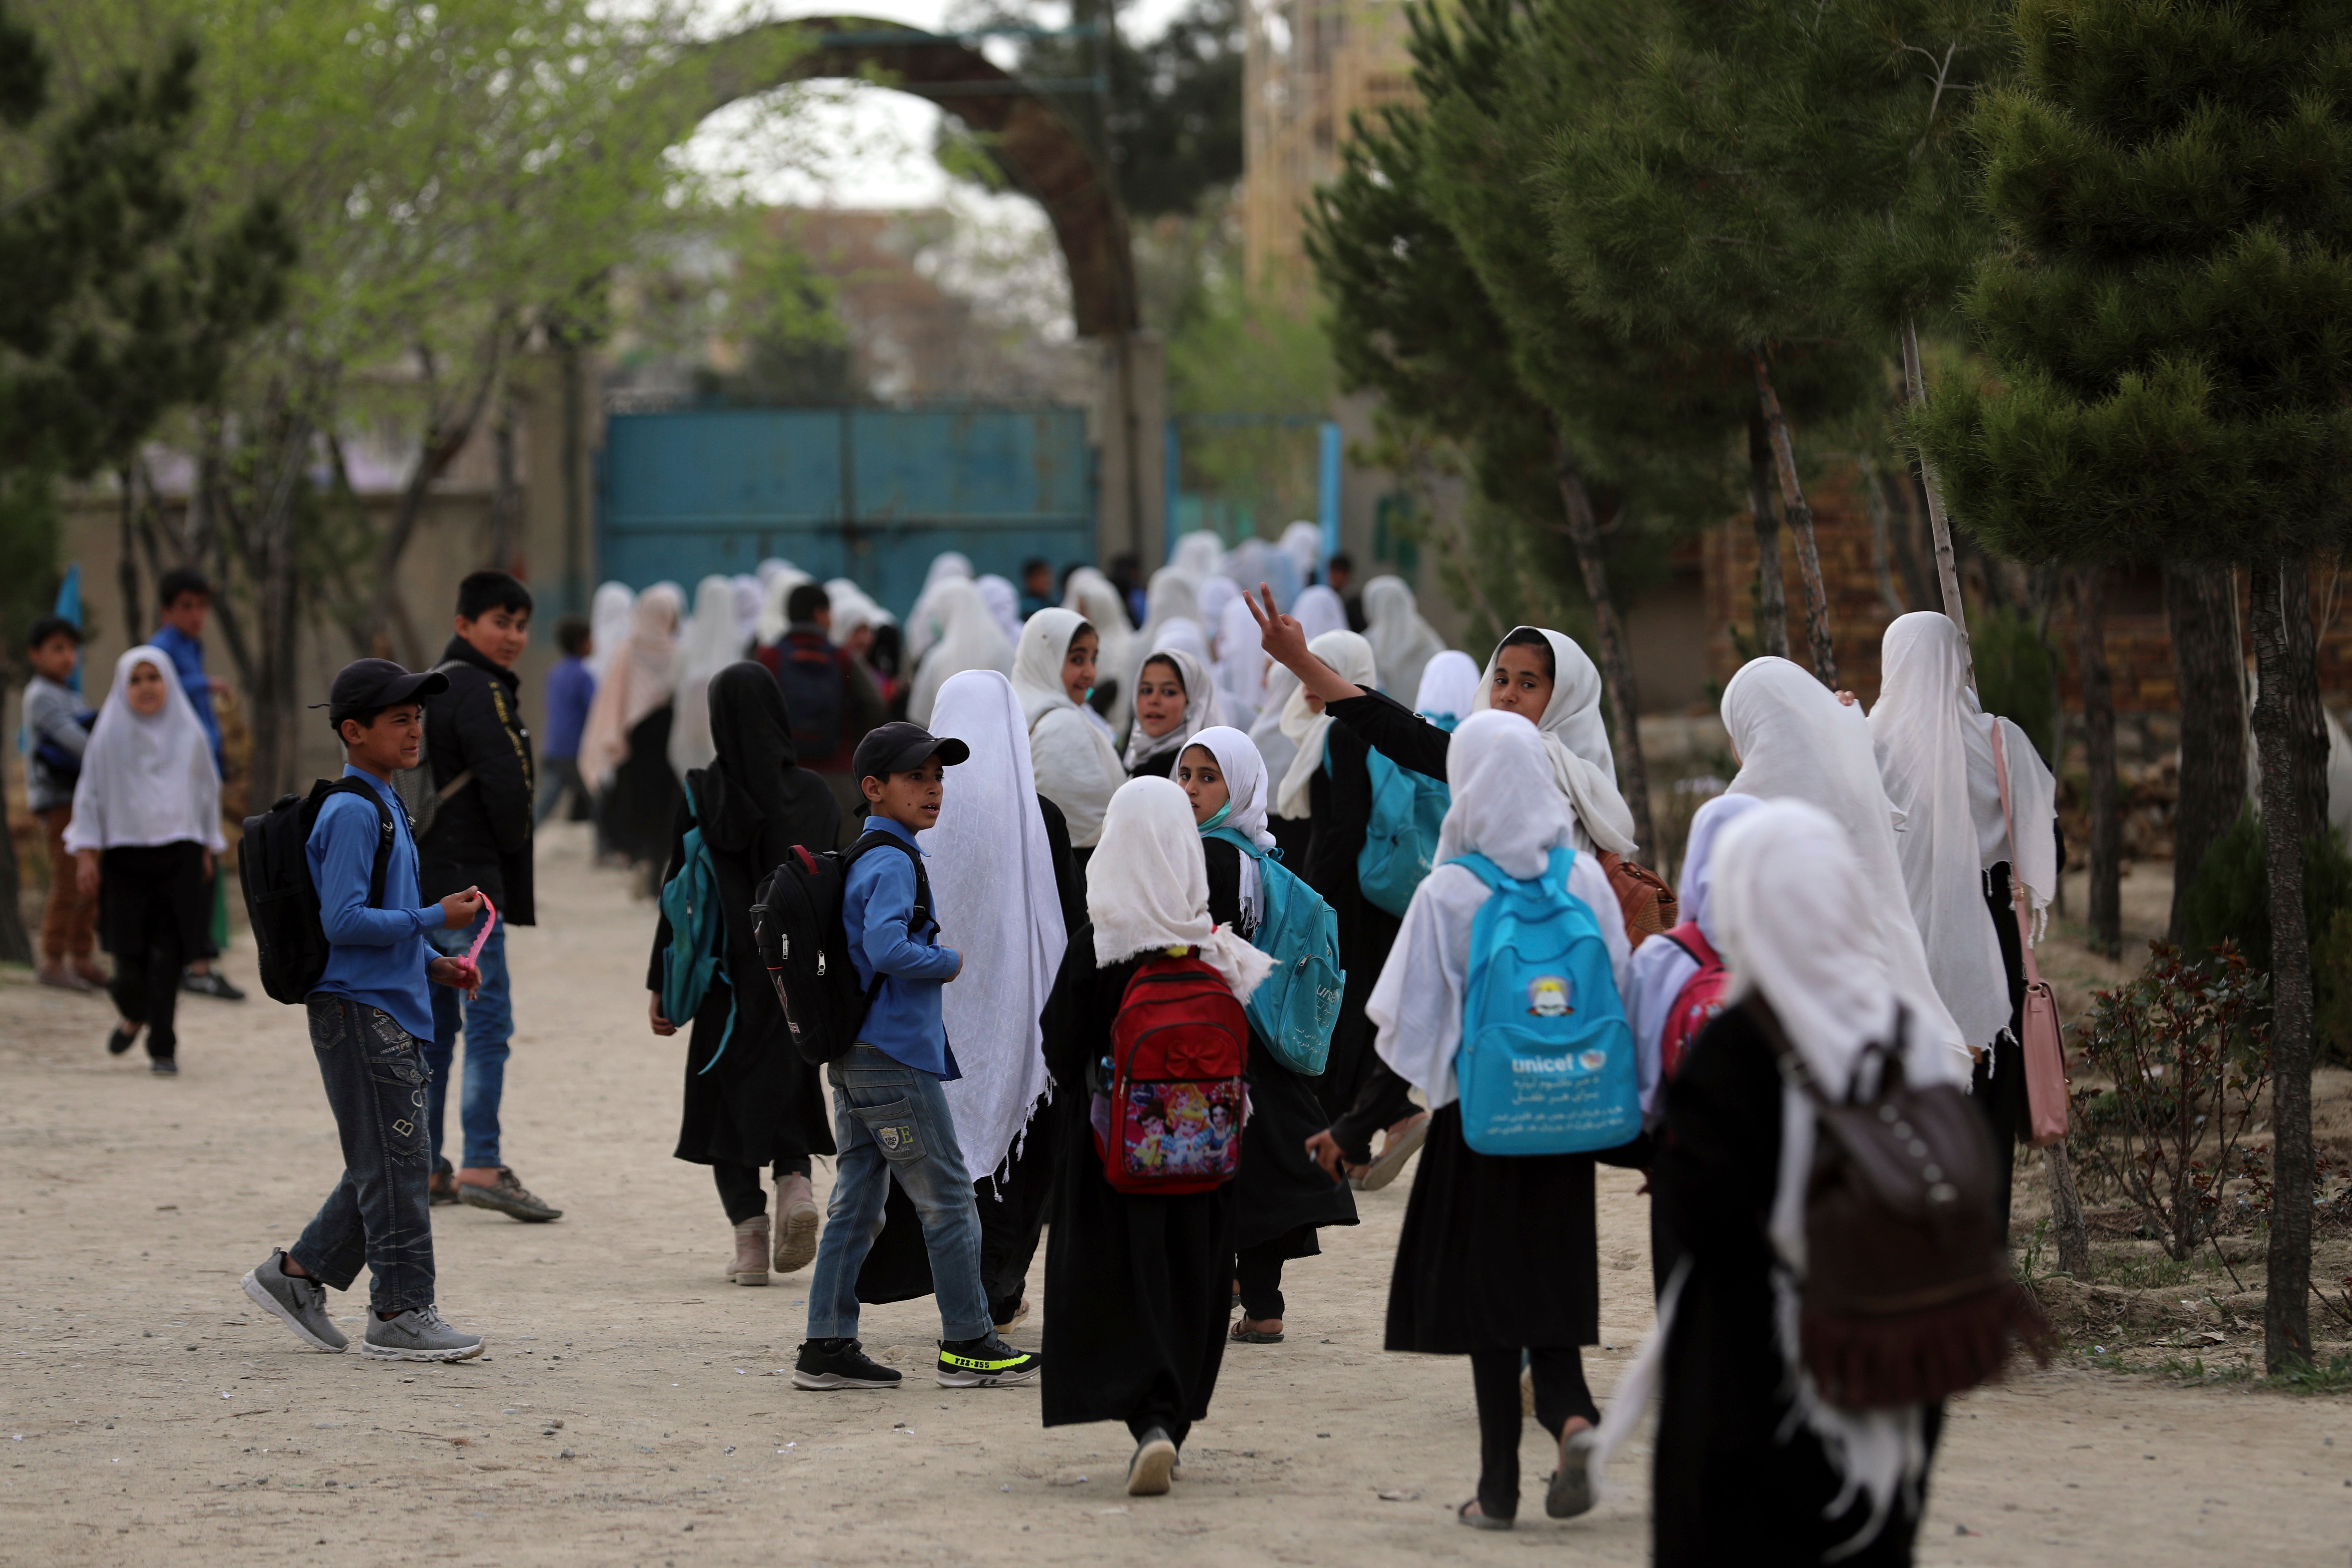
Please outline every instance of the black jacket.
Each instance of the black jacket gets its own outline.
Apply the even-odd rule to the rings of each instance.
[[[501,920],[520,926],[535,922],[532,856],[534,773],[531,742],[518,703],[519,676],[491,663],[461,638],[453,637],[443,652],[450,689],[426,700],[426,755],[437,789],[470,768],[473,781],[438,805],[431,827],[419,843],[421,894],[429,901],[477,885],[496,903]]]

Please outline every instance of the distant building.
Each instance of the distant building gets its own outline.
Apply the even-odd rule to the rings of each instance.
[[[1272,0],[1249,6],[1244,72],[1244,170],[1243,188],[1244,257],[1251,279],[1304,292],[1307,286],[1303,259],[1304,213],[1317,186],[1334,179],[1351,116],[1413,99],[1402,0]]]

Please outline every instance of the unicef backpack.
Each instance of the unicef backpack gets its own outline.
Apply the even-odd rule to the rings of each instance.
[[[696,791],[690,786],[684,791],[689,812],[698,822],[684,835],[682,865],[662,888],[658,903],[670,926],[670,942],[662,953],[661,1000],[665,1017],[684,1028],[696,1015],[706,997],[719,968],[725,925],[715,867],[699,825]],[[718,1048],[701,1070],[705,1074],[717,1065],[730,1040],[736,1015],[731,991],[729,1018]]]
[[[1566,887],[1575,851],[1556,847],[1541,878],[1519,881],[1475,853],[1447,861],[1476,874],[1492,893],[1474,918],[1462,1045],[1456,1065],[1464,1136],[1472,1150],[1488,1155],[1549,1155],[1589,1152],[1618,1147],[1634,1139],[1643,1129],[1632,1034],[1613,977],[1608,949],[1593,911]]]
[[[1356,868],[1361,894],[1381,910],[1402,918],[1414,892],[1432,868],[1442,822],[1451,802],[1447,783],[1402,767],[1376,750],[1366,754],[1372,792],[1372,811]]]
[[[1253,945],[1276,960],[1276,967],[1255,989],[1244,1009],[1250,1023],[1286,1068],[1305,1076],[1319,1076],[1325,1069],[1331,1037],[1341,1005],[1346,977],[1338,961],[1336,913],[1320,895],[1279,862],[1279,851],[1266,852],[1234,829],[1221,827],[1204,836],[1230,843],[1258,864],[1265,913],[1252,937]]]

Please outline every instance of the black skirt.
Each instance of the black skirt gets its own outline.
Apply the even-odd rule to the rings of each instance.
[[[609,843],[630,860],[659,862],[670,847],[670,827],[683,800],[679,782],[668,761],[667,746],[674,718],[674,704],[665,703],[635,724],[628,733],[629,753],[618,767],[598,806],[599,822]]]
[[[1248,1077],[1250,1116],[1244,1134],[1240,1169],[1234,1184],[1237,1194],[1236,1249],[1255,1248],[1286,1236],[1292,1238],[1285,1258],[1318,1255],[1315,1227],[1358,1224],[1354,1194],[1344,1180],[1334,1181],[1306,1151],[1307,1141],[1329,1124],[1314,1090],[1315,1080],[1286,1068],[1253,1030]]]
[[[674,1157],[692,1163],[764,1166],[784,1158],[835,1154],[830,1098],[816,1069],[792,1047],[780,1005],[757,958],[730,955],[694,1017],[688,1042],[682,1119]],[[734,974],[758,975],[738,994],[726,981]],[[740,999],[731,1037],[727,1028],[730,1000]]]
[[[1433,1112],[1402,1225],[1388,1303],[1384,1348],[1390,1351],[1455,1354],[1487,1349],[1580,1346],[1598,1342],[1598,1280],[1594,1157],[1588,1154],[1521,1157],[1487,1156],[1471,1150],[1464,1138],[1457,1102]]]
[[[160,846],[128,846],[105,848],[100,855],[101,876],[98,931],[100,946],[110,954],[134,957],[144,953],[155,923],[166,922],[177,931],[180,955],[190,958],[211,952],[212,889],[203,869],[204,847],[193,840],[185,840]]]

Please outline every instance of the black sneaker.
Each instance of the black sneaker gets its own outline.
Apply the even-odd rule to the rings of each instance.
[[[1042,1358],[1036,1354],[1016,1351],[992,1331],[982,1338],[958,1342],[941,1342],[937,1366],[937,1383],[943,1387],[996,1387],[1024,1384],[1036,1378],[1042,1369]]]
[[[805,1341],[800,1347],[792,1381],[796,1387],[812,1390],[830,1390],[852,1388],[883,1389],[898,1387],[904,1375],[898,1371],[873,1361],[863,1353],[860,1342],[851,1338]]]
[[[184,992],[236,1003],[246,999],[246,993],[232,984],[216,970],[200,973],[191,971],[184,971],[180,987]]]

